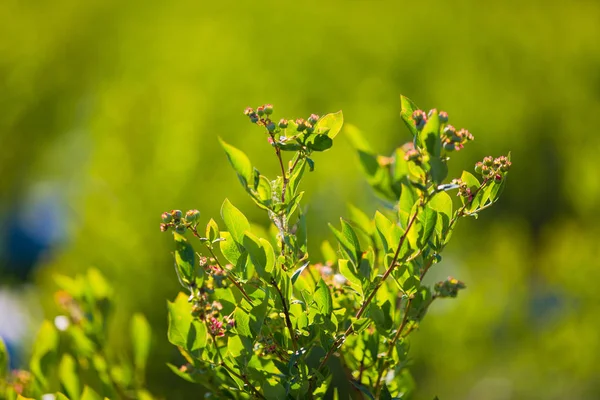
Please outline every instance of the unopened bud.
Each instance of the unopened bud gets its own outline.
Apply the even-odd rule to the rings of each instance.
[[[453,139],[456,135],[456,131],[455,127],[451,125],[446,125],[448,126],[444,127],[443,132],[444,136],[454,141]]]
[[[165,223],[170,223],[172,221],[173,217],[170,213],[166,212],[164,212],[161,216],[162,222]]]
[[[502,181],[503,177],[501,174],[497,174],[494,176],[494,180],[496,183],[500,183]]]
[[[411,149],[405,153],[405,160],[409,161],[418,162],[420,161],[420,158],[421,156],[418,150],[414,149]]]
[[[181,210],[172,210],[171,213],[172,216],[175,221],[179,221],[182,218],[183,214]]]
[[[266,125],[267,130],[272,133],[275,131],[276,127],[275,123],[269,120]]]
[[[300,118],[296,120],[297,128],[298,132],[301,132],[305,130],[306,128],[306,124],[305,120]]]
[[[314,125],[319,119],[319,116],[315,114],[311,114],[308,119],[308,121],[309,123]]]
[[[265,114],[265,108],[264,106],[260,106],[258,107],[257,108],[256,112],[260,118],[261,117]]]
[[[264,113],[267,115],[271,115],[273,112],[273,105],[269,104],[265,104],[267,105],[264,105]]]
[[[306,132],[310,134],[314,132],[314,126],[311,124],[307,123],[306,126]]]
[[[447,123],[449,119],[447,112],[443,111],[439,111],[441,112],[438,114],[439,121],[442,123]]]
[[[168,225],[164,223],[162,223],[161,222],[160,227],[161,232],[164,232],[168,230]]]
[[[510,161],[506,161],[505,164],[502,165],[500,169],[501,169],[502,172],[508,172],[512,164]]]
[[[494,159],[490,156],[488,156],[483,159],[484,166],[492,167],[494,163]]]
[[[175,231],[180,234],[181,234],[185,233],[186,227],[185,225],[181,224],[177,224],[175,227]]]
[[[249,116],[249,115],[254,113],[254,111],[251,107],[247,107],[244,111],[244,114],[248,116]]]
[[[483,165],[482,168],[482,172],[481,172],[484,177],[487,176],[489,176],[492,172],[491,168],[485,165]]]
[[[186,222],[191,223],[197,221],[200,215],[200,213],[199,211],[194,209],[195,210],[189,210],[186,214],[185,218]]]
[[[249,117],[251,122],[253,123],[257,123],[259,121],[259,117],[256,112],[255,114],[254,112],[249,115]]]
[[[484,166],[482,162],[477,162],[475,166],[475,172],[479,174],[482,174],[483,166]]]
[[[278,124],[279,128],[283,129],[287,128],[288,124],[288,121],[285,119],[281,119]]]
[[[449,152],[456,150],[456,147],[454,143],[452,142],[444,142],[443,146],[444,150],[445,150]]]

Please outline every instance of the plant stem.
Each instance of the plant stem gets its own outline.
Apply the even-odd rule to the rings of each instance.
[[[290,335],[292,343],[293,350],[297,352],[297,345],[293,327],[289,314],[289,310],[285,299],[281,291],[276,282],[272,280],[271,284],[275,287],[279,295],[282,305],[285,317],[286,325]]]
[[[227,279],[231,281],[238,289],[250,304],[250,305],[254,305],[253,304],[252,300],[243,288],[240,283],[235,280],[231,275],[227,273],[226,275]],[[218,267],[223,271],[227,272],[218,259],[211,246],[205,243],[203,243],[208,250],[210,254],[217,264]],[[196,227],[192,226],[190,228],[192,232],[198,239],[202,239],[198,233]]]
[[[415,220],[418,214],[418,206],[408,223],[406,230],[400,240],[392,261],[382,277],[376,286],[367,298],[355,316],[358,320],[364,313],[382,284],[395,268],[400,254],[400,251]],[[354,332],[353,326],[350,325],[344,334],[336,340],[334,342],[317,368],[319,372],[325,365],[331,356],[343,343],[346,337],[347,337]],[[316,375],[309,381],[309,393],[312,391]]]

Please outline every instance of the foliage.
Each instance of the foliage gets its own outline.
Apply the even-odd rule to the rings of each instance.
[[[74,278],[59,275],[56,280],[61,289],[55,295],[56,302],[65,314],[56,316],[55,321],[45,321],[38,334],[29,366],[29,371],[23,370],[9,371],[7,367],[7,352],[0,338],[0,399],[10,400],[31,398],[85,400],[110,398],[152,400],[152,396],[145,388],[145,371],[151,344],[151,332],[149,324],[141,314],[135,314],[131,319],[130,331],[133,353],[131,358],[109,353],[108,338],[108,321],[111,313],[115,306],[115,294],[112,288],[97,269],[89,269],[85,275],[79,275]]]
[[[306,172],[315,170],[315,154],[330,149],[343,124],[342,112],[275,123],[271,104],[244,111],[251,122],[265,129],[266,139],[273,149],[281,174],[272,180],[255,168],[245,153],[222,140],[221,144],[243,187],[255,204],[267,213],[272,225],[267,235],[254,229],[243,212],[226,199],[221,207],[222,231],[212,218],[204,230],[199,230],[199,210],[189,210],[185,215],[179,210],[162,213],[161,231],[172,231],[175,239],[174,262],[177,278],[186,291],[169,304],[169,341],[177,347],[188,363],[180,367],[169,366],[181,378],[200,384],[218,398],[304,399],[322,398],[351,385],[351,398],[389,399],[410,397],[414,385],[408,369],[408,336],[417,328],[435,299],[454,297],[466,286],[452,276],[430,287],[421,282],[431,267],[439,262],[457,221],[464,217],[473,217],[496,202],[504,187],[511,162],[509,157],[486,157],[474,167],[478,178],[465,170],[460,178],[447,182],[449,156],[474,138],[466,129],[457,130],[448,123],[448,114],[433,109],[426,114],[405,97],[401,99],[401,117],[413,135],[412,141],[394,151],[390,157],[377,155],[357,128],[346,128],[370,184],[386,205],[371,218],[352,205],[350,219],[341,219],[339,226],[329,224],[338,247],[336,252],[329,241],[322,243],[323,263],[314,261],[320,257],[309,256],[306,211],[300,204],[304,194],[299,185]],[[336,367],[343,369],[345,383],[333,382],[333,372]],[[185,232],[199,240],[196,251]],[[457,190],[460,203],[447,193]]]

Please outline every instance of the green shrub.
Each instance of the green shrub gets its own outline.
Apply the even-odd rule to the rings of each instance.
[[[188,362],[179,368],[169,365],[182,378],[203,385],[215,398],[317,399],[350,391],[351,398],[408,398],[414,387],[408,368],[408,336],[417,328],[435,299],[455,297],[466,285],[453,277],[429,287],[420,283],[430,268],[441,261],[441,255],[459,218],[473,217],[496,201],[504,187],[511,157],[485,158],[474,166],[477,176],[465,171],[460,178],[447,182],[449,156],[474,138],[466,129],[457,130],[449,124],[446,112],[419,110],[409,99],[402,97],[401,117],[413,135],[413,141],[395,150],[390,157],[375,154],[362,134],[355,127],[346,128],[369,183],[385,204],[372,219],[355,206],[350,208],[351,219],[330,226],[338,247],[324,241],[321,257],[309,257],[307,249],[308,236],[300,183],[305,173],[315,170],[314,156],[329,149],[343,125],[342,112],[274,123],[271,104],[244,111],[250,121],[263,129],[282,173],[273,180],[261,174],[242,151],[221,140],[224,150],[241,183],[256,205],[266,211],[272,224],[268,232],[257,232],[239,209],[226,199],[221,208],[222,230],[212,218],[204,230],[198,230],[198,210],[164,212],[160,230],[173,232],[175,243],[175,268],[180,284],[188,291],[169,303],[169,341],[177,347]],[[184,233],[198,239],[197,253]],[[461,202],[453,201],[448,192],[456,191]],[[342,371],[343,379],[334,378],[336,369]]]

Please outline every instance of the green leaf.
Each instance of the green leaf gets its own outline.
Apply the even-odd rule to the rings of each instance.
[[[224,240],[219,243],[221,251],[223,255],[227,260],[227,261],[233,265],[237,265],[238,261],[242,254],[242,252],[239,247],[235,242],[232,237],[230,233],[226,231],[223,231],[219,233]]]
[[[55,327],[48,321],[44,321],[40,329],[36,339],[30,363],[30,368],[33,375],[43,388],[47,387],[47,380],[50,370],[54,367],[56,362],[55,360],[59,342],[59,336]]]
[[[366,214],[361,210],[348,202],[348,208],[350,216],[350,220],[367,235],[369,236],[373,235],[374,231],[374,227],[372,222]]]
[[[348,260],[342,259],[338,260],[339,270],[342,275],[346,278],[351,288],[361,295],[361,297],[364,296],[363,291],[363,280],[359,274],[354,266],[348,262]]]
[[[445,192],[437,192],[428,202],[428,206],[432,209],[447,216],[449,218],[453,217],[452,216],[453,203],[451,197]]]
[[[402,234],[401,229],[381,213],[378,211],[376,211],[374,219],[376,228],[382,242],[385,253],[388,253],[390,249],[396,247]]]
[[[136,313],[131,320],[131,326],[130,328],[132,344],[134,365],[139,374],[143,377],[144,372],[146,369],[146,365],[150,351],[151,339],[152,338],[150,325],[144,315]]]
[[[409,220],[412,214],[413,207],[418,200],[418,196],[413,188],[408,186],[403,185],[403,189],[400,197],[398,207],[399,215],[399,219],[401,224],[404,229],[406,229]]]
[[[424,248],[428,241],[434,231],[436,225],[437,219],[437,212],[429,207],[425,207],[425,209],[422,209],[417,218],[418,222],[421,227],[420,234],[418,239],[417,244],[419,248]]]
[[[316,122],[315,127],[315,131],[319,133],[326,134],[329,138],[334,139],[340,131],[342,127],[343,123],[343,114],[341,110],[335,113],[330,113],[323,116]]]
[[[429,116],[427,121],[425,125],[420,133],[420,138],[421,142],[425,147],[428,153],[432,159],[439,158],[441,154],[440,124],[437,109]]]
[[[169,322],[167,335],[169,342],[190,352],[206,347],[206,338],[207,332],[204,324],[194,319],[191,314],[192,307],[187,298],[183,293],[179,293],[174,302],[167,302]]]
[[[67,353],[62,356],[62,358],[58,367],[58,373],[60,382],[66,393],[71,400],[78,400],[80,393],[80,384],[76,366],[77,365],[75,359],[69,354]]]
[[[237,307],[234,313],[235,324],[236,330],[240,335],[248,337],[252,337],[250,326],[250,318],[249,314],[242,309]]]
[[[251,309],[250,314],[251,317],[250,322],[250,329],[254,338],[260,333],[269,308],[269,295],[270,293],[268,288],[264,288],[264,297],[260,298],[253,296],[255,300],[254,302],[255,306]],[[258,289],[255,293],[261,292]]]
[[[393,175],[394,182],[398,182],[402,181],[405,177],[409,175],[408,163],[405,159],[405,151],[400,147],[395,150],[394,154]]]
[[[401,110],[400,114],[402,119],[411,132],[413,136],[417,137],[418,132],[414,123],[414,120],[412,119],[412,115],[415,110],[418,110],[418,107],[408,98],[402,95],[401,98]]]
[[[261,278],[269,280],[273,269],[275,264],[275,257],[273,249],[271,245],[267,240],[257,237],[249,232],[246,232],[243,241],[243,247],[247,250],[252,262],[255,267],[257,272]]]
[[[429,160],[431,170],[430,170],[433,181],[437,183],[437,184],[441,184],[446,178],[448,174],[448,165],[439,158],[435,157]]]
[[[310,149],[314,151],[325,151],[333,146],[333,140],[328,135],[324,134],[318,134],[316,135],[310,135],[307,139],[305,145]]]
[[[173,232],[176,250],[174,251],[176,270],[181,281],[188,287],[194,280],[195,270],[195,253],[192,247],[184,236],[177,233]]]
[[[350,225],[342,218],[340,218],[342,229],[343,230],[339,231],[329,223],[330,228],[336,237],[342,248],[354,265],[358,265],[358,261],[359,261],[362,253],[360,249],[360,245],[356,234]]]
[[[102,400],[102,397],[96,392],[91,388],[87,386],[85,386],[83,392],[81,396],[81,400]]]
[[[251,230],[249,221],[241,211],[231,204],[231,202],[226,198],[221,209],[221,216],[229,232],[235,241],[236,242],[241,245],[243,242],[245,232]]]
[[[467,184],[467,186],[473,194],[480,187],[480,183],[478,179],[470,173],[464,170],[461,176],[461,180]],[[467,208],[467,211],[474,211],[479,207],[481,198],[478,194]],[[461,201],[465,204],[469,199],[461,196]]]
[[[220,233],[219,231],[218,224],[211,218],[206,227],[206,231],[205,235],[209,240],[212,243],[219,238]]]
[[[333,310],[333,302],[331,294],[329,288],[322,278],[320,279],[314,294],[313,298],[317,306],[317,309],[323,314],[328,317],[330,316]]]
[[[294,285],[296,281],[305,269],[309,264],[309,262],[306,262],[300,267],[296,269],[293,273],[291,277],[291,281],[292,285]]]
[[[228,159],[230,163],[234,169],[240,181],[245,188],[251,183],[253,183],[253,170],[252,165],[249,159],[244,152],[230,145],[224,141],[220,137],[219,139],[220,143],[226,153]]]
[[[4,342],[2,338],[0,336],[0,381],[2,381],[6,376],[9,370],[10,361],[8,351]]]

